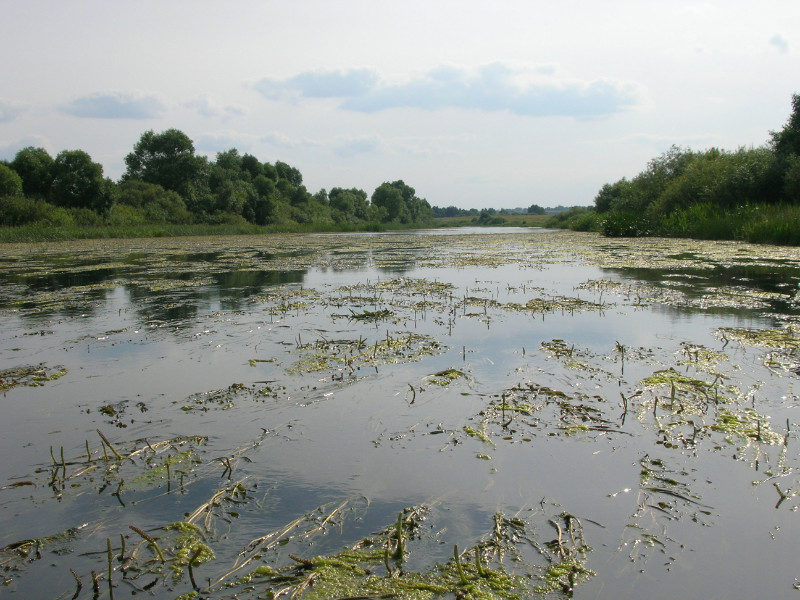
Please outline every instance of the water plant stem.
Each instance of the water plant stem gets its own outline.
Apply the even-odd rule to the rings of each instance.
[[[138,534],[151,545],[156,552],[161,562],[164,563],[166,562],[165,558],[162,552],[155,539],[151,536],[139,528],[129,524],[129,528]]]
[[[117,458],[117,459],[122,460],[123,458],[116,450],[111,443],[102,432],[101,432],[99,428],[95,429],[103,441]]]

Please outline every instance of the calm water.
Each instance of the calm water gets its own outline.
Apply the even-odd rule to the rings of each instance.
[[[107,538],[117,548],[143,542],[131,525],[169,542],[163,527],[185,519],[217,493],[240,482],[242,496],[221,495],[204,535],[216,558],[196,568],[202,587],[227,573],[248,543],[324,506],[349,503],[320,537],[287,536],[287,551],[309,557],[337,551],[392,523],[405,506],[429,507],[427,540],[408,556],[408,569],[425,570],[490,532],[497,512],[526,520],[533,543],[519,542],[533,563],[556,532],[548,521],[565,512],[580,520],[588,547],[584,565],[595,574],[575,587],[575,598],[796,598],[799,489],[796,325],[800,256],[795,249],[668,240],[628,241],[533,229],[372,234],[107,241],[0,248],[0,378],[5,389],[0,401],[0,541],[4,582],[0,596],[73,598],[77,576],[83,581],[82,598],[92,596],[92,572],[105,573]],[[136,593],[174,598],[193,590],[186,574],[119,579],[115,597]],[[217,584],[203,598],[264,598],[265,589]],[[262,561],[291,562],[279,549]]]

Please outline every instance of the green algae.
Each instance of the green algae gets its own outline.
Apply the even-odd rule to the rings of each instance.
[[[432,384],[444,387],[449,385],[454,381],[461,378],[465,378],[466,374],[462,371],[454,368],[450,368],[438,372],[428,376],[427,379]]]
[[[441,353],[444,349],[440,342],[432,336],[408,332],[402,332],[392,335],[387,331],[385,336],[373,341],[364,338],[345,340],[334,340],[320,339],[314,342],[305,344],[298,343],[297,352],[302,355],[295,363],[286,369],[289,374],[301,374],[324,371],[332,371],[334,376],[355,375],[357,371],[367,367],[376,368],[382,365],[400,364],[419,361],[423,358]]]
[[[264,382],[257,382],[261,385],[246,385],[242,383],[234,383],[226,388],[195,393],[180,401],[176,400],[172,404],[179,407],[181,411],[186,413],[216,411],[228,411],[234,408],[239,398],[247,398],[257,401],[267,397],[276,398],[281,388],[280,386],[271,386]],[[273,359],[265,360],[251,359],[250,365],[255,366],[261,362],[272,363]]]
[[[767,417],[761,415],[751,408],[745,408],[738,410],[730,410],[724,407],[720,407],[715,422],[710,427],[711,431],[724,432],[726,441],[734,445],[738,441],[744,441],[748,443],[754,441],[770,445],[781,444],[785,442],[785,437],[772,430]]]
[[[650,388],[665,386],[670,386],[682,391],[705,395],[716,385],[715,382],[710,382],[680,373],[672,368],[660,370],[641,380],[640,384],[645,387]]]
[[[534,593],[546,593],[551,590],[562,592],[586,580],[594,574],[583,566],[589,549],[583,540],[582,528],[576,518],[565,513],[549,521],[558,528],[559,537],[551,542],[535,541],[525,521],[495,513],[493,530],[476,544],[461,552],[455,545],[452,558],[446,562],[434,564],[422,569],[411,569],[405,563],[406,552],[413,553],[415,544],[422,539],[420,526],[427,513],[424,507],[413,507],[400,513],[396,524],[389,526],[352,546],[330,554],[304,557],[289,553],[290,563],[280,566],[261,565],[225,587],[247,586],[251,589],[266,589],[268,599],[286,595],[307,600],[328,600],[336,598],[396,598],[402,600],[430,600],[451,595],[458,598],[477,600],[522,600]],[[527,563],[520,551],[522,540],[538,548],[546,557],[545,565],[538,567]],[[509,562],[502,560],[511,554],[515,558]]]
[[[701,345],[684,342],[681,345],[681,359],[677,364],[681,366],[691,366],[709,373],[722,362],[727,361],[729,357],[723,352],[713,350]]]
[[[190,563],[194,566],[211,561],[215,558],[214,552],[207,544],[206,537],[201,528],[191,522],[179,521],[164,527],[165,532],[178,534],[173,539],[169,540],[169,551],[172,557],[169,566],[172,571],[174,580],[180,580]]]
[[[464,432],[469,436],[477,439],[487,444],[494,446],[494,443],[489,436],[487,429],[487,421],[482,420],[479,427],[477,428],[467,425],[463,427]]]
[[[800,346],[800,337],[793,327],[789,326],[790,327],[761,329],[727,327],[718,329],[718,335],[724,340],[728,341],[732,340],[741,342],[749,345],[790,350],[795,352]]]
[[[67,369],[61,366],[58,366],[50,368],[41,363],[38,365],[25,366],[6,369],[0,371],[0,392],[11,389],[18,386],[31,387],[38,387],[43,386],[49,382],[56,380],[67,374]]]

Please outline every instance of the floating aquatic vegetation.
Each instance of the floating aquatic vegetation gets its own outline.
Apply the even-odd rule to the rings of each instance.
[[[717,403],[721,401],[730,401],[725,392],[735,393],[737,389],[723,385],[723,375],[717,374],[713,380],[709,381],[680,373],[673,368],[669,368],[657,371],[640,381],[640,385],[655,392],[652,396],[652,404],[654,412],[659,407],[665,408],[669,411],[677,410],[681,412],[704,413],[710,402]],[[669,391],[668,395],[658,395],[659,391]],[[644,408],[647,403],[641,403]]]
[[[175,400],[172,405],[179,405],[181,412],[207,412],[213,410],[230,410],[236,406],[236,401],[242,397],[257,401],[266,398],[276,398],[285,389],[274,382],[259,381],[252,385],[248,385],[241,383],[235,383],[223,389],[213,390],[193,394],[181,401]],[[256,359],[250,359],[249,364],[254,367],[261,362],[275,362],[275,359],[260,360]]]
[[[33,539],[24,539],[9,543],[0,548],[0,570],[3,574],[3,586],[9,585],[14,578],[21,576],[26,566],[33,562],[41,560],[45,554],[63,555],[72,552],[72,544],[88,525],[82,525],[78,527],[72,527],[64,531],[51,535]]]
[[[50,368],[41,363],[38,365],[34,365],[11,368],[0,371],[0,391],[4,391],[18,386],[37,387],[42,386],[49,382],[60,378],[67,374],[67,369],[61,366],[57,366]]]
[[[298,339],[297,351],[303,356],[286,370],[290,373],[296,374],[325,371],[329,370],[341,378],[346,374],[351,376],[364,367],[376,368],[381,365],[414,362],[428,356],[436,355],[443,351],[443,346],[433,336],[408,332],[403,332],[393,335],[387,331],[385,336],[371,342],[362,337],[356,340],[332,340],[320,339],[312,343],[304,344]]]
[[[540,349],[545,352],[548,356],[561,360],[566,367],[572,369],[579,369],[588,372],[598,373],[600,369],[588,362],[593,358],[590,352],[583,348],[576,349],[575,344],[567,344],[563,339],[553,339],[553,340],[541,342]]]
[[[528,383],[515,386],[498,395],[476,416],[471,419],[476,422],[476,426],[468,425],[463,428],[466,434],[492,446],[501,440],[509,442],[530,442],[534,436],[540,435],[569,437],[579,435],[621,433],[619,426],[605,415],[606,407],[601,398],[582,395],[569,395],[559,390]]]
[[[800,348],[800,335],[796,332],[792,326],[781,328],[758,329],[750,328],[741,328],[725,327],[717,330],[719,336],[726,342],[733,341],[738,341],[745,344],[764,347],[782,349],[789,351],[794,351]]]
[[[680,359],[677,364],[681,366],[692,366],[700,370],[713,374],[713,370],[720,363],[728,360],[728,356],[722,352],[710,349],[701,345],[682,342],[680,345]]]
[[[250,543],[239,555],[233,568],[202,591],[207,594],[219,588],[235,591],[238,597],[252,597],[260,590],[266,590],[267,597],[287,596],[315,600],[338,598],[396,598],[402,600],[430,600],[447,595],[473,600],[517,600],[533,593],[544,594],[553,591],[570,594],[574,588],[594,575],[585,565],[586,555],[592,549],[585,543],[581,521],[566,512],[547,520],[558,534],[554,540],[536,540],[527,521],[495,513],[493,529],[476,544],[463,550],[455,546],[450,560],[418,570],[408,567],[407,557],[415,553],[417,544],[431,543],[422,532],[422,523],[429,518],[429,510],[423,506],[410,507],[400,512],[395,522],[339,552],[318,556],[307,554],[313,538],[335,519],[340,519],[349,501],[333,507],[324,507]],[[287,551],[288,563],[279,555],[270,556],[279,548],[293,545],[295,538],[305,540],[306,556]],[[536,548],[544,563],[536,565],[525,546]],[[251,569],[243,576],[238,574],[247,567]]]
[[[212,390],[205,392],[196,393],[182,401],[176,401],[172,404],[181,404],[181,410],[185,412],[194,411],[200,411],[205,412],[209,410],[228,410],[234,407],[234,399],[244,392],[251,392],[251,389],[242,384],[233,384],[227,388],[220,390]]]
[[[430,375],[426,379],[432,384],[440,386],[446,386],[458,379],[467,377],[463,371],[453,368],[449,368]]]
[[[162,528],[167,532],[174,532],[176,537],[168,542],[168,547],[171,547],[171,553],[174,557],[170,562],[170,568],[173,573],[174,580],[178,580],[182,577],[184,570],[190,566],[195,566],[212,560],[216,557],[207,543],[206,536],[201,528],[188,521],[179,521]]]
[[[627,552],[632,561],[646,561],[654,551],[666,556],[668,566],[686,547],[669,534],[675,521],[686,520],[704,525],[710,525],[714,515],[712,507],[704,504],[701,496],[691,489],[697,483],[686,469],[670,467],[665,459],[654,457],[646,454],[639,460],[640,470],[639,490],[636,501],[636,510],[624,529],[619,550]],[[611,498],[624,498],[633,490],[627,489],[610,495]]]
[[[744,408],[737,410],[730,410],[725,407],[720,407],[714,424],[710,426],[711,430],[725,433],[727,441],[732,444],[743,441],[749,443],[753,441],[771,445],[784,443],[785,439],[783,435],[779,434],[771,429],[768,418],[759,414],[753,408]]]

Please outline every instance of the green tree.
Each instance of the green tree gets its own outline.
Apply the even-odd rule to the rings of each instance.
[[[90,155],[80,150],[61,151],[56,157],[53,163],[52,170],[53,180],[50,192],[50,199],[53,204],[67,208],[87,208],[100,213],[105,213],[111,205],[113,200],[113,183],[103,177],[103,170],[101,165],[92,161]]]
[[[241,158],[241,169],[248,174],[250,179],[253,180],[258,176],[263,174],[263,167],[255,156],[248,154],[244,154]]]
[[[800,94],[793,94],[791,102],[792,106],[792,112],[785,126],[779,131],[774,131],[770,132],[772,140],[772,146],[776,153],[780,157],[787,157],[793,154],[800,155]]]
[[[133,151],[124,158],[127,168],[122,181],[137,180],[160,185],[165,189],[174,191],[201,211],[206,203],[201,200],[206,182],[202,180],[207,174],[207,162],[205,158],[196,156],[192,140],[184,133],[176,129],[170,129],[157,134],[151,130],[144,133],[134,147]]]
[[[290,184],[295,187],[301,186],[303,181],[302,175],[298,169],[289,165],[285,162],[277,161],[274,166],[278,178],[286,180]]]
[[[536,204],[532,204],[527,210],[527,214],[536,215],[542,215],[546,213],[546,209]]]
[[[367,219],[369,205],[367,193],[363,190],[355,188],[345,189],[336,187],[331,189],[328,195],[331,208],[334,212],[334,218],[339,222],[359,222]]]
[[[192,222],[192,216],[187,209],[183,199],[174,191],[166,190],[159,185],[133,180],[119,184],[116,203],[120,205],[125,205],[137,209],[143,216],[146,221],[157,223],[188,223]]]
[[[391,183],[385,182],[376,188],[372,195],[371,200],[372,205],[382,208],[385,212],[384,222],[390,222],[394,221],[403,222],[407,222],[409,217],[408,211],[406,205],[401,189]]]
[[[23,191],[24,195],[31,198],[44,199],[48,198],[52,180],[52,171],[53,159],[45,149],[30,146],[18,151],[10,165],[22,179]]]
[[[612,184],[604,184],[596,196],[594,202],[597,212],[602,213],[608,211],[617,203],[618,199],[623,198],[630,193],[630,182],[625,178],[622,179]]]
[[[10,167],[0,164],[0,196],[21,196],[23,192],[23,183],[22,179],[17,172]]]

